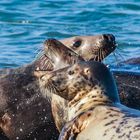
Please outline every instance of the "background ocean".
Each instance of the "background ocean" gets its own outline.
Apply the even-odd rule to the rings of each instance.
[[[118,48],[115,52],[116,56],[110,55],[105,61],[105,63],[110,64],[113,70],[125,71],[129,71],[133,72],[140,73],[140,66],[136,65],[118,65],[119,62],[132,58],[140,56],[140,0],[75,0],[44,0],[40,1],[34,0],[1,0],[0,3],[0,68],[16,67],[32,62],[35,58],[36,55],[42,46],[43,41],[48,38],[54,38],[58,39],[65,38],[77,35],[93,35],[105,33],[110,33],[115,35],[117,40]]]

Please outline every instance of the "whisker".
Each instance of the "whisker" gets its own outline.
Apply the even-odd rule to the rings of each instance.
[[[103,50],[103,58],[105,58],[105,52]]]
[[[116,55],[117,53],[122,60],[123,61],[125,61],[125,59],[120,53],[118,49],[116,49]]]
[[[99,58],[100,56],[100,51],[98,51],[98,61],[101,59]]]
[[[101,48],[102,57],[102,61],[105,57],[104,56],[104,53],[102,49]]]
[[[99,50],[100,54],[100,62],[104,59],[102,53],[102,49]]]
[[[99,49],[99,61],[101,61],[102,60],[101,49]]]
[[[115,53],[113,52],[114,57],[116,61],[116,65],[119,66],[120,64],[117,57]]]

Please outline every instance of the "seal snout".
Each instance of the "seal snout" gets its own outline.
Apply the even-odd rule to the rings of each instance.
[[[116,46],[115,36],[111,34],[103,34],[100,40],[99,41],[100,45],[104,52],[105,51],[106,52],[107,50],[107,54],[108,54],[115,50]]]
[[[99,39],[100,44],[103,44],[101,45],[106,47],[106,45],[115,45],[116,44],[115,40],[115,36],[111,34],[103,34],[100,39],[100,41]]]
[[[115,42],[115,36],[111,34],[103,34],[103,39],[105,39],[107,41],[111,42]]]

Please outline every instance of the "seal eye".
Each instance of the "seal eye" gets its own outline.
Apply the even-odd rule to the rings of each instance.
[[[70,71],[72,70],[68,71],[68,73],[69,75],[73,75],[74,73],[74,71]]]
[[[72,54],[70,53],[67,54],[71,57],[72,57]]]
[[[73,45],[74,48],[77,48],[81,46],[82,42],[81,40],[78,40],[74,42]]]

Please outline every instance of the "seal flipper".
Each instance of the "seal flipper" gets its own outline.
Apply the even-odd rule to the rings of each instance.
[[[0,120],[0,125],[1,131],[11,133],[10,130],[11,123],[11,119],[8,113],[5,113]],[[0,140],[1,140],[2,137],[2,140],[8,140],[8,139],[5,135],[0,132]]]
[[[86,111],[88,112],[83,112],[76,117],[71,121],[70,121],[67,123],[66,124],[62,130],[61,132],[58,140],[76,140],[78,134],[82,131],[87,127],[89,123],[88,118],[90,117],[91,113],[91,111]]]
[[[73,121],[71,121],[65,125],[61,132],[58,140],[76,140],[76,136],[78,135],[75,135],[73,129],[72,124],[73,126]]]

